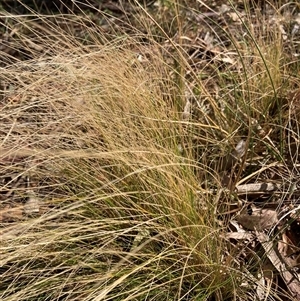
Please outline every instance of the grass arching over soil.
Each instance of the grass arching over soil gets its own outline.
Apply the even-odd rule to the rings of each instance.
[[[192,68],[183,46],[174,42],[171,50],[159,44],[149,35],[147,45],[141,43],[139,31],[136,38],[125,35],[106,43],[97,29],[89,34],[95,45],[85,45],[58,28],[48,18],[38,30],[34,21],[28,23],[19,19],[20,24],[36,35],[29,40],[21,39],[29,49],[31,58],[21,62],[16,61],[2,69],[1,79],[5,84],[1,106],[1,116],[3,120],[1,156],[4,178],[7,171],[30,176],[30,187],[13,187],[15,175],[3,187],[4,194],[1,206],[1,270],[0,295],[3,300],[202,300],[246,299],[258,274],[252,271],[258,263],[254,259],[241,263],[236,260],[238,252],[223,238],[232,216],[224,213],[232,209],[231,196],[222,192],[225,177],[220,170],[221,157],[232,150],[240,139],[247,141],[249,150],[245,159],[229,177],[235,183],[255,177],[259,179],[270,175],[257,172],[260,168],[276,162],[283,164],[284,177],[289,181],[289,169],[299,159],[291,156],[298,149],[297,108],[290,110],[297,100],[285,92],[297,88],[298,80],[286,60],[283,47],[279,41],[274,48],[274,39],[260,40],[255,35],[235,44],[237,53],[236,63],[228,66],[223,58],[209,63],[201,58],[201,69]],[[23,209],[29,189],[40,198],[38,213]],[[187,96],[190,100],[193,113],[182,116]],[[245,168],[246,160],[256,162],[256,169]],[[12,196],[7,192],[10,185],[16,193]],[[294,148],[286,143],[293,138]],[[174,69],[173,58],[180,64]],[[212,194],[211,188],[217,189],[220,193]],[[42,48],[48,51],[43,55],[39,55]],[[236,37],[229,34],[233,42]]]
[[[13,64],[4,69],[5,80],[15,89],[10,95],[6,95],[2,110],[8,133],[3,145],[2,159],[14,161],[15,157],[22,158],[33,178],[42,184],[32,187],[41,197],[41,215],[29,218],[23,216],[2,228],[2,266],[1,299],[6,300],[28,300],[64,298],[68,295],[73,300],[119,300],[127,298],[178,298],[183,294],[207,294],[206,289],[209,284],[217,287],[210,289],[209,294],[227,280],[220,272],[222,243],[213,217],[209,216],[207,208],[196,209],[197,197],[195,193],[198,183],[193,171],[197,167],[195,162],[181,155],[178,148],[184,138],[184,125],[172,103],[173,92],[163,85],[169,73],[168,66],[164,66],[162,57],[153,53],[150,62],[145,65],[139,62],[130,47],[134,40],[124,41],[98,46],[91,50],[87,47],[65,43],[65,49],[50,47],[51,56]],[[134,246],[137,233],[143,241]],[[70,38],[58,34],[57,41]],[[9,218],[15,220],[14,211]]]

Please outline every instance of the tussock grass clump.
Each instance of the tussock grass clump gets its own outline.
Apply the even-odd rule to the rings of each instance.
[[[5,16],[7,30],[16,33],[10,37],[10,51],[3,56],[1,68],[1,136],[0,157],[2,187],[0,209],[1,237],[0,300],[246,300],[263,291],[265,298],[277,298],[277,270],[270,277],[270,285],[257,284],[266,263],[256,241],[246,242],[225,237],[240,228],[236,222],[230,223],[241,209],[247,210],[255,203],[264,208],[265,196],[253,201],[237,194],[236,185],[268,181],[291,183],[298,163],[299,135],[299,98],[297,73],[300,65],[286,53],[279,27],[253,27],[253,15],[241,14],[237,30],[234,3],[222,21],[227,27],[212,18],[216,12],[208,10],[197,20],[218,36],[210,40],[207,32],[200,44],[187,35],[193,29],[194,15],[188,13],[188,1],[176,2],[158,6],[156,15],[135,1],[134,22],[136,28],[118,18],[114,25],[124,22],[122,27],[97,26],[87,18],[58,15],[54,17],[33,14],[27,17]],[[286,196],[282,192],[274,207],[281,208]],[[236,144],[245,146],[238,158],[234,158]],[[166,19],[170,15],[176,16],[169,29]],[[107,23],[113,23],[106,12],[101,15]],[[170,36],[177,27],[179,35]],[[14,55],[16,48],[19,58]]]
[[[230,265],[223,269],[222,243],[214,214],[215,209],[206,196],[197,194],[199,179],[196,175],[197,164],[188,152],[183,153],[179,146],[189,142],[185,134],[186,122],[182,122],[181,115],[175,108],[174,97],[176,86],[169,75],[171,66],[165,64],[158,44],[142,45],[133,38],[126,37],[104,44],[99,43],[90,47],[74,40],[47,19],[45,27],[41,26],[38,34],[35,30],[35,22],[21,23],[31,35],[31,47],[39,37],[44,37],[39,49],[27,47],[30,57],[27,61],[12,62],[2,69],[3,88],[1,110],[4,126],[2,133],[1,160],[15,171],[23,165],[22,175],[30,175],[30,187],[24,187],[19,198],[4,200],[3,206],[12,206],[7,202],[24,203],[29,189],[40,198],[38,213],[25,215],[11,209],[9,219],[3,213],[1,233],[1,275],[0,294],[2,300],[50,300],[61,299],[84,300],[165,300],[205,298],[215,294],[219,297],[230,292],[235,280],[231,278]],[[151,55],[148,61],[140,62],[137,56],[146,50]],[[45,48],[49,51],[43,57],[37,52]],[[13,185],[15,177],[6,186]]]

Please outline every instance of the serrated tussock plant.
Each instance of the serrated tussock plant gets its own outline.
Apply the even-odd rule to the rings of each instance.
[[[134,26],[116,17],[112,23],[108,13],[99,12],[104,23],[98,26],[87,17],[71,15],[44,16],[33,12],[30,16],[1,15],[1,20],[7,31],[16,33],[10,37],[11,52],[4,54],[1,63],[1,176],[3,184],[1,192],[0,300],[248,300],[253,289],[259,264],[255,255],[247,262],[239,260],[245,250],[238,250],[224,235],[228,228],[234,200],[224,192],[225,177],[221,167],[224,156],[232,151],[241,138],[247,142],[246,156],[235,172],[234,184],[251,177],[251,171],[244,172],[245,163],[267,151],[265,165],[284,158],[286,139],[293,137],[295,145],[300,132],[294,129],[288,133],[282,130],[288,122],[298,125],[295,112],[278,110],[282,101],[291,101],[283,96],[290,87],[296,87],[298,82],[290,70],[298,66],[293,62],[287,63],[279,31],[273,28],[267,34],[252,30],[245,18],[240,20],[245,35],[218,27],[231,43],[231,48],[210,61],[202,57],[196,69],[184,42],[191,28],[183,16],[194,6],[188,1],[170,1],[167,6],[160,0],[159,14],[151,14],[136,0]],[[38,209],[33,210],[32,194],[37,199]],[[172,15],[176,16],[171,25],[165,20]],[[179,27],[180,36],[169,36]],[[23,177],[27,182],[23,187],[20,183]]]
[[[1,277],[0,292],[1,300],[50,300],[61,299],[84,300],[165,300],[204,298],[215,295],[221,300],[223,294],[229,294],[236,281],[229,267],[223,268],[222,243],[213,205],[205,194],[197,192],[201,180],[194,171],[200,168],[188,151],[182,151],[181,147],[189,142],[186,133],[187,122],[183,121],[175,103],[176,85],[171,76],[172,67],[165,63],[159,44],[153,41],[147,45],[141,44],[137,38],[125,35],[103,44],[100,31],[87,29],[88,38],[84,43],[56,25],[60,17],[34,20],[10,16],[8,23],[21,28],[17,41],[27,55],[26,60],[18,60],[8,56],[1,72],[2,92],[1,114],[3,119],[1,159],[7,166],[7,170],[22,171],[22,175],[28,177],[31,189],[39,199],[38,213],[27,215],[19,212],[18,220],[12,208],[9,223],[3,213],[1,232]],[[28,186],[23,191],[16,203],[27,198]],[[63,19],[74,27],[79,20]],[[139,56],[146,57],[146,51],[149,58],[140,61]]]

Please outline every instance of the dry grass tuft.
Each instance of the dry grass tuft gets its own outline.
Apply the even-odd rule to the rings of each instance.
[[[2,214],[1,275],[1,300],[53,300],[59,298],[76,300],[143,299],[169,300],[216,293],[221,297],[224,286],[233,285],[234,281],[227,279],[231,269],[220,270],[222,263],[221,251],[222,247],[212,205],[207,197],[195,195],[200,182],[193,171],[198,168],[192,157],[182,155],[179,146],[188,141],[185,135],[186,122],[181,122],[181,115],[176,111],[173,97],[176,86],[170,77],[171,67],[165,64],[158,44],[144,46],[134,39],[126,37],[104,44],[98,43],[92,47],[78,43],[48,20],[36,33],[36,23],[18,19],[20,25],[26,26],[26,35],[20,40],[31,45],[42,37],[47,39],[37,42],[48,52],[42,57],[28,46],[31,58],[25,61],[12,62],[3,68],[1,76],[6,85],[3,89],[1,106],[2,130],[1,160],[6,169],[2,171],[3,182],[8,170],[13,174],[3,188]],[[20,193],[7,197],[9,189],[15,189],[15,183],[21,177],[30,176],[29,186],[19,187]],[[39,198],[35,211],[25,210],[29,191]],[[137,58],[147,50],[149,60],[142,62]]]
[[[4,16],[7,32],[13,32],[10,43],[11,51],[18,48],[20,60],[9,54],[4,54],[1,69],[0,117],[2,121],[0,155],[1,172],[0,227],[0,300],[20,300],[249,300],[249,295],[258,294],[257,278],[262,269],[257,255],[250,245],[226,239],[224,234],[234,232],[235,223],[230,223],[239,210],[247,208],[249,199],[240,199],[235,190],[238,184],[265,181],[293,181],[299,161],[299,80],[296,75],[300,67],[286,55],[279,29],[274,27],[261,31],[249,26],[252,16],[243,16],[239,25],[246,35],[234,30],[229,20],[227,31],[205,16],[205,25],[215,24],[217,30],[231,42],[227,48],[220,42],[214,49],[208,44],[203,56],[202,43],[191,55],[192,39],[186,35],[191,29],[180,13],[186,12],[185,1],[169,6],[161,4],[158,15],[152,15],[137,4],[136,26],[144,27],[146,34],[134,27],[127,30],[103,32],[103,27],[92,24],[89,19],[62,15],[53,17],[34,14],[30,17]],[[239,161],[230,156],[241,139],[246,147]],[[177,16],[167,32],[165,18],[170,14]],[[276,296],[277,290],[271,284],[264,296]],[[176,24],[181,36],[171,36]],[[282,198],[277,204],[278,208],[286,201]]]

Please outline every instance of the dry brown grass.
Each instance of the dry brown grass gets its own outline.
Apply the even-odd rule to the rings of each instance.
[[[27,60],[18,60],[6,54],[1,72],[1,144],[0,148],[2,192],[1,199],[0,300],[226,300],[249,300],[249,295],[257,293],[256,281],[260,270],[258,257],[248,245],[240,246],[225,239],[223,234],[233,228],[230,222],[239,209],[235,194],[224,190],[224,177],[230,177],[233,184],[263,180],[276,173],[273,180],[284,179],[288,182],[293,179],[298,158],[298,94],[288,95],[287,90],[297,90],[297,62],[288,62],[276,28],[268,29],[274,36],[266,36],[251,29],[241,39],[236,32],[226,32],[232,43],[228,49],[222,49],[222,55],[213,60],[202,57],[198,66],[188,54],[188,45],[167,33],[152,16],[142,10],[143,18],[139,22],[149,30],[146,37],[139,31],[130,36],[124,31],[112,39],[95,25],[91,28],[87,19],[69,16],[23,18],[9,15],[6,25],[9,30],[15,29],[16,36],[11,45],[26,52]],[[241,138],[247,141],[247,156],[227,175],[220,169],[223,154],[230,153]],[[183,120],[182,114],[188,99],[194,111]],[[36,211],[28,209],[28,200],[39,198]],[[277,293],[273,287],[264,295],[274,299]],[[181,10],[181,5],[168,7],[168,14]],[[74,36],[74,28],[82,28],[81,37]],[[253,255],[247,262],[240,249]],[[185,22],[180,29],[183,36],[188,29]],[[234,51],[232,64],[225,60]],[[21,182],[26,176],[30,179],[29,186]],[[274,168],[276,162],[281,164],[281,170]],[[279,110],[281,102],[285,102],[284,110]],[[265,172],[266,165],[273,166]]]
[[[147,296],[158,300],[178,298],[184,294],[204,294],[208,284],[218,285],[226,280],[220,271],[222,243],[219,239],[212,208],[207,212],[206,198],[202,198],[203,208],[196,207],[198,180],[193,172],[197,165],[190,157],[184,157],[177,146],[187,142],[185,135],[186,122],[181,122],[181,115],[175,109],[172,91],[168,87],[176,87],[169,78],[170,68],[163,61],[159,45],[143,46],[128,37],[108,44],[98,44],[91,47],[77,44],[66,32],[48,32],[56,27],[47,20],[47,26],[41,26],[38,36],[47,37],[41,47],[47,48],[48,53],[42,57],[34,55],[30,60],[13,63],[2,69],[2,77],[9,87],[3,94],[1,111],[3,122],[1,157],[6,169],[16,172],[23,167],[22,175],[30,175],[30,189],[40,198],[39,211],[35,216],[27,216],[22,206],[28,197],[28,187],[20,187],[21,195],[3,199],[1,261],[2,270],[1,295],[2,300],[43,300],[67,297],[76,300],[138,299]],[[150,59],[142,64],[138,59],[137,52],[144,54],[145,50],[150,54]],[[14,177],[2,189],[14,188]],[[28,22],[27,29],[32,34],[36,24]],[[134,240],[138,234],[142,240],[139,245]],[[17,218],[17,210],[11,202],[20,204]],[[168,291],[170,296],[162,296],[161,291]]]

